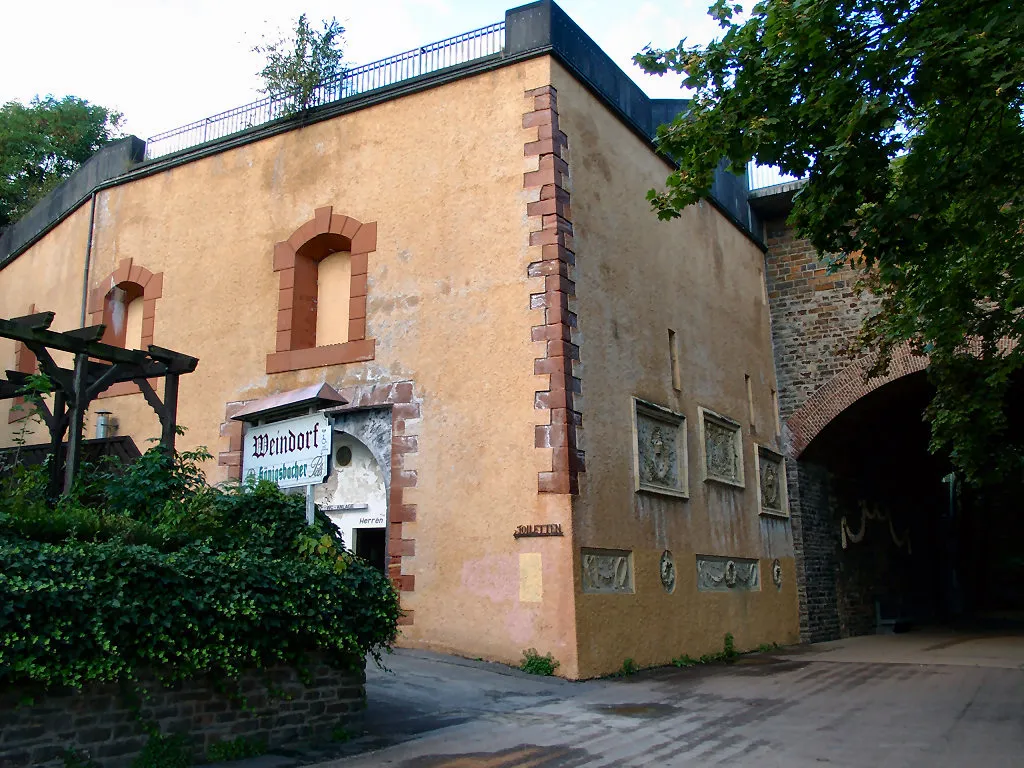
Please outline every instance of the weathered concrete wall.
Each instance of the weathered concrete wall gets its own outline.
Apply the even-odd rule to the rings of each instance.
[[[530,295],[543,289],[543,279],[527,276],[531,257],[523,180],[523,92],[550,82],[548,59],[540,58],[477,75],[248,144],[103,191],[98,196],[90,288],[110,279],[124,259],[163,278],[151,323],[154,343],[199,357],[198,371],[182,378],[178,421],[189,429],[178,445],[234,454],[230,423],[221,437],[227,405],[324,381],[344,392],[390,392],[396,427],[393,451],[403,451],[392,475],[389,555],[395,558],[407,620],[401,643],[517,663],[524,647],[548,648],[562,660],[564,673],[576,673],[570,539],[541,541],[526,562],[512,535],[516,525],[544,521],[570,525],[568,496],[538,495],[536,474],[551,463],[550,451],[536,449],[534,393],[539,388],[533,365],[544,343],[531,341]],[[376,246],[366,259],[366,339],[375,341],[373,360],[268,374],[267,355],[275,352],[279,321],[280,275],[274,271],[274,248],[328,205],[336,215],[376,224]],[[86,238],[78,212],[0,273],[0,294],[55,309],[62,328],[78,324],[81,265],[66,276],[51,264],[51,240],[84,255]],[[139,393],[100,400],[141,447],[158,432],[157,420]],[[226,468],[210,463],[211,479],[223,478]],[[520,594],[521,561],[530,589]]]
[[[74,750],[82,759],[95,761],[103,768],[127,768],[149,740],[143,724],[154,723],[163,735],[184,734],[195,758],[203,758],[212,745],[241,738],[262,742],[271,748],[301,739],[330,739],[332,731],[352,722],[365,706],[364,671],[342,672],[320,664],[311,667],[312,683],[306,687],[293,669],[282,667],[244,673],[234,687],[229,683],[223,691],[211,680],[189,681],[166,689],[152,678],[139,681],[149,696],[139,708],[129,689],[115,684],[88,687],[81,691],[57,691],[42,693],[32,689],[5,689],[0,695],[0,764],[6,768],[38,767],[53,768],[68,765],[62,757],[66,750]]]
[[[792,539],[788,520],[759,515],[754,462],[755,442],[779,450],[772,391],[776,387],[760,250],[710,205],[692,206],[675,222],[659,223],[645,199],[646,190],[663,184],[669,168],[565,70],[555,64],[551,79],[557,90],[560,127],[568,137],[568,162],[576,260],[574,273],[581,363],[575,367],[582,384],[582,434],[587,466],[573,512],[581,675],[614,672],[628,656],[640,664],[663,664],[684,653],[694,656],[722,649],[723,636],[731,631],[739,648],[756,647],[760,642],[795,642],[798,630]],[[636,491],[634,473],[633,396],[686,416],[690,500]],[[703,449],[699,433],[699,406],[730,417],[741,425],[745,487],[739,488],[703,479]],[[581,547],[631,552],[634,588],[619,594],[592,594],[583,590]],[[697,590],[697,555],[750,559],[760,564],[760,589]],[[675,563],[676,583],[672,593],[663,588],[659,572],[661,555],[668,549]],[[675,331],[679,357],[679,385],[674,387],[668,329]],[[782,570],[781,590],[771,581],[772,562],[778,557]]]

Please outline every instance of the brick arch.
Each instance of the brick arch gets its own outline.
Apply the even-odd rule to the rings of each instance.
[[[834,418],[861,398],[882,386],[902,377],[925,370],[928,364],[927,356],[916,354],[904,345],[893,354],[886,374],[867,379],[867,373],[874,359],[870,357],[854,362],[815,391],[807,401],[786,420],[789,452],[792,457],[798,457],[812,441]]]
[[[376,250],[377,228],[376,222],[363,223],[351,217],[333,214],[331,205],[314,210],[314,217],[300,226],[284,241],[279,242],[274,246],[273,268],[279,275],[279,289],[276,351],[267,355],[267,374],[301,369],[373,360],[375,355],[375,339],[366,339],[366,313],[368,258],[370,253]],[[315,345],[317,285],[317,264],[328,255],[341,251],[349,251],[351,268],[349,306],[348,340],[343,344]]]

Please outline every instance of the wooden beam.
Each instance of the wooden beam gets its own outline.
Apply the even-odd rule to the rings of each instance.
[[[0,337],[11,338],[25,343],[78,354],[83,354],[108,362],[141,365],[156,360],[146,352],[139,350],[128,350],[99,342],[74,337],[68,334],[39,329],[34,329],[0,317]]]
[[[44,330],[49,328],[55,317],[55,312],[44,312],[12,318],[10,322],[18,324],[34,330]]]
[[[169,365],[169,371],[180,374],[189,373],[193,372],[196,368],[198,364],[198,358],[193,357],[154,345],[148,345],[148,354],[154,359]]]
[[[105,327],[102,323],[98,325],[85,327],[74,330],[64,332],[65,336],[73,338],[80,339],[90,342],[100,341],[105,331]]]

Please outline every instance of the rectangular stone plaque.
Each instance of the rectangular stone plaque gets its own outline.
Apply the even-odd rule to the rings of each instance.
[[[688,497],[688,470],[685,417],[661,407],[634,398],[634,460],[635,490],[684,497]]]
[[[624,550],[582,548],[581,553],[582,585],[584,593],[615,593],[628,594],[634,592],[633,566],[632,552]]]
[[[713,480],[741,487],[744,486],[742,442],[742,430],[739,424],[730,419],[700,407],[702,445],[704,456],[704,474],[706,480]]]
[[[733,591],[760,591],[760,581],[759,560],[746,558],[732,558],[723,556],[696,555],[696,562],[698,591],[728,592]]]
[[[788,504],[784,458],[783,456],[763,446],[757,445],[757,460],[759,508],[761,514],[788,517]]]

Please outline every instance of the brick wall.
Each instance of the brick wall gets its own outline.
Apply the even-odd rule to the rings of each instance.
[[[816,392],[830,393],[826,385],[850,377],[853,393],[838,390],[834,395],[840,409],[866,390],[859,368],[844,351],[860,329],[864,319],[876,311],[879,302],[873,295],[856,291],[857,273],[848,267],[831,275],[813,247],[780,219],[767,222],[766,280],[771,315],[780,415],[785,420],[796,417],[786,428],[790,498],[798,585],[801,637],[804,642],[817,642],[867,630],[865,603],[856,584],[863,580],[854,567],[843,568],[837,503],[833,494],[832,479],[826,467],[796,459],[820,424],[799,428],[807,414],[800,412]]]
[[[201,759],[212,744],[243,738],[264,741],[269,748],[297,740],[329,740],[334,729],[352,720],[365,705],[364,671],[344,673],[318,663],[311,668],[312,685],[304,685],[294,670],[283,667],[245,674],[233,691],[242,693],[244,700],[217,690],[217,685],[206,680],[190,681],[167,690],[151,680],[144,684],[150,695],[141,708],[141,718],[155,722],[164,734],[187,733],[197,759]],[[90,687],[84,691],[40,692],[7,688],[0,696],[0,768],[31,766],[57,768],[65,763],[59,756],[70,747],[105,768],[127,768],[144,746],[148,738],[132,706],[132,697],[117,684]]]
[[[837,588],[839,533],[831,491],[831,478],[827,468],[807,462],[791,462],[787,463],[787,478],[793,534],[798,595],[801,641],[816,642],[838,638],[841,634]]]
[[[856,334],[865,318],[877,310],[878,300],[868,293],[858,294],[855,288],[857,276],[853,269],[845,268],[831,275],[808,241],[797,237],[783,219],[767,222],[766,280],[772,319],[772,329],[781,416],[787,418],[800,408],[815,391],[850,365],[851,360],[840,352]]]

